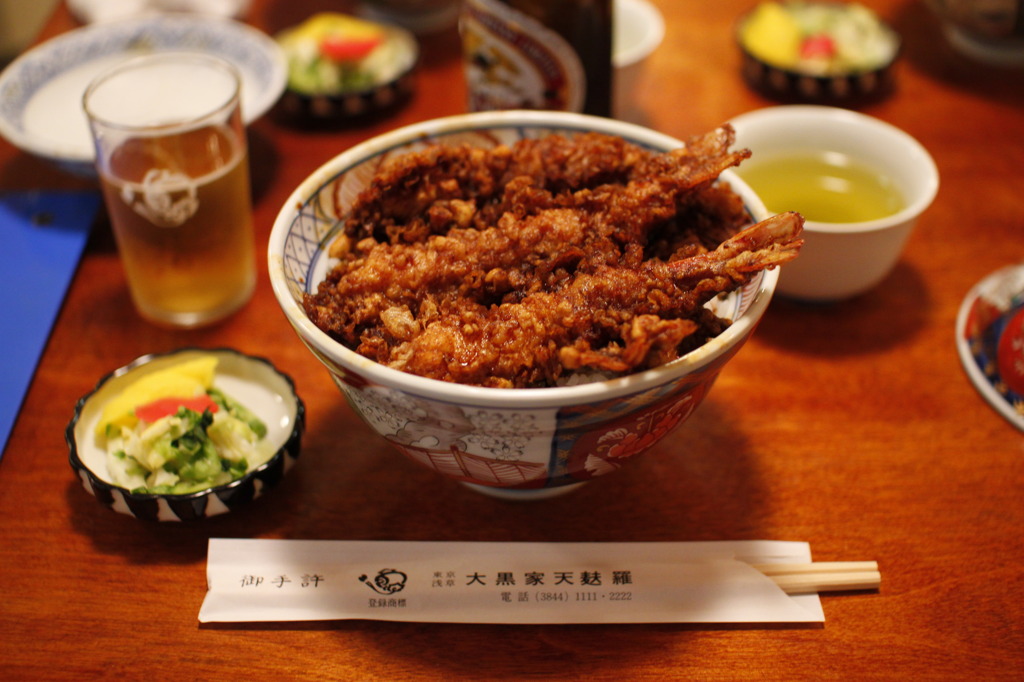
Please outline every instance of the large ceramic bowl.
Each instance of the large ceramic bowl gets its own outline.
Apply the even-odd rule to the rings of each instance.
[[[674,362],[640,373],[601,382],[547,388],[509,389],[474,387],[419,377],[377,364],[336,342],[308,319],[301,305],[303,294],[314,292],[330,266],[325,250],[334,235],[338,220],[384,160],[431,143],[467,143],[485,148],[551,133],[570,135],[590,130],[617,135],[650,149],[667,150],[681,146],[680,140],[631,124],[574,114],[508,111],[477,113],[424,122],[379,136],[348,150],[313,172],[285,203],[274,224],[269,245],[269,270],[274,292],[289,322],[307,347],[322,362],[355,411],[399,451],[430,469],[488,492],[514,497],[534,497],[611,472],[665,437],[689,417],[704,398],[721,369],[750,336],[769,303],[777,280],[777,270],[762,272],[740,290],[715,302],[719,313],[735,320],[724,333]],[[746,186],[728,171],[721,177],[732,185],[756,219],[764,218],[764,206]]]

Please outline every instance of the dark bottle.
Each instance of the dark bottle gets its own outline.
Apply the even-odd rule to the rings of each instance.
[[[574,111],[603,116],[610,116],[612,89],[612,0],[464,0],[460,22],[471,111],[520,108]]]

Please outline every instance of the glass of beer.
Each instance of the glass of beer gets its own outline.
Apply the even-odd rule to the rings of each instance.
[[[247,146],[240,110],[241,79],[236,69],[227,62],[203,54],[164,52],[131,59],[96,78],[85,91],[83,102],[96,148],[96,165],[108,213],[134,304],[144,318],[161,325],[184,329],[219,321],[242,307],[252,295],[256,277]]]

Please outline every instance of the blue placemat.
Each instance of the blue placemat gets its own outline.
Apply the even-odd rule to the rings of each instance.
[[[63,192],[31,191],[0,193],[0,290],[3,294],[3,302],[0,306],[0,458],[5,450],[10,433],[66,292],[77,266],[100,204],[99,192]]]

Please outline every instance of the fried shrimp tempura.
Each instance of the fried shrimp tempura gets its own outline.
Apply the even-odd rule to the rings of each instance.
[[[317,326],[360,354],[391,367],[434,379],[493,387],[551,387],[575,371],[627,374],[668,362],[721,332],[729,324],[703,307],[712,297],[746,283],[757,271],[783,264],[798,255],[803,219],[795,213],[782,214],[752,226],[739,197],[718,180],[719,173],[749,156],[748,151],[731,151],[733,131],[727,125],[660,155],[614,137],[591,133],[571,138],[552,136],[488,150],[440,146],[400,157],[382,171],[356,201],[330,254],[339,260],[314,294],[305,296],[305,311]]]

